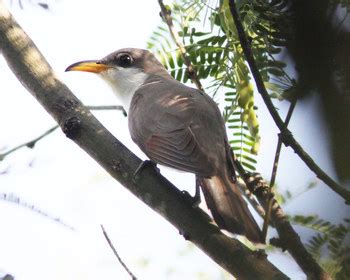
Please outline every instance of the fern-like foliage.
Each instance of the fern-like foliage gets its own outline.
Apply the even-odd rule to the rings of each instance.
[[[344,219],[343,223],[337,224],[332,223],[321,218],[316,215],[310,215],[306,216],[302,215],[296,215],[292,216],[289,216],[289,220],[292,224],[304,227],[314,232],[311,238],[307,241],[306,246],[308,250],[323,268],[325,270],[330,273],[333,279],[338,279],[342,280],[346,279],[350,279],[350,219]],[[288,190],[283,193],[276,191],[275,196],[280,205],[286,205],[300,196],[313,189],[317,186],[317,181],[311,181],[305,188],[297,193],[292,193]]]
[[[336,225],[322,219],[317,216],[305,216],[297,215],[290,218],[291,222],[316,231],[316,233],[306,244],[309,251],[321,265],[323,268],[331,274],[333,278],[341,280],[350,279],[350,247],[349,243],[350,233],[350,219],[344,219],[343,223]]]
[[[216,99],[223,109],[223,114],[229,130],[229,141],[237,157],[248,171],[255,171],[257,160],[256,155],[259,151],[260,137],[259,132],[258,109],[255,103],[255,94],[256,90],[253,83],[239,42],[237,33],[229,10],[228,1],[211,2],[180,0],[174,2],[170,8],[175,26],[192,63],[196,69],[198,76],[206,87],[206,92]],[[242,21],[251,40],[251,45],[266,86],[273,97],[284,99],[284,93],[293,86],[292,80],[284,70],[285,64],[275,58],[276,54],[280,53],[283,37],[271,22],[271,17],[275,20],[281,20],[280,6],[274,8],[273,4],[265,4],[271,1],[254,1],[242,0],[239,7],[242,17]],[[148,43],[148,48],[157,54],[163,64],[174,78],[185,83],[190,80],[183,59],[175,44],[171,39],[166,24],[162,23],[153,33]]]

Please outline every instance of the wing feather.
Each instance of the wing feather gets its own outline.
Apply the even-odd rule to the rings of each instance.
[[[189,127],[174,131],[170,133],[160,133],[153,135],[146,141],[145,146],[147,155],[152,159],[165,165],[180,169],[184,171],[192,172],[198,174],[205,174],[207,171],[207,164],[208,158],[200,149],[190,128]]]

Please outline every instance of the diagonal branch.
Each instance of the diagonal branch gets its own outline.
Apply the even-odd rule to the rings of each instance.
[[[21,82],[59,124],[66,136],[76,143],[101,165],[108,173],[126,187],[132,193],[175,226],[186,239],[191,241],[221,266],[235,276],[244,279],[289,279],[264,257],[252,251],[240,242],[225,235],[211,221],[208,215],[198,208],[194,208],[177,188],[153,168],[149,167],[144,168],[135,179],[134,174],[142,161],[132,153],[109,132],[103,126],[90,112],[55,75],[52,69],[35,45],[18,24],[0,0],[0,49],[10,68]]]
[[[350,203],[350,191],[348,191],[336,182],[323,171],[306,152],[293,136],[286,126],[276,110],[266,89],[259,71],[256,65],[253,53],[246,35],[236,7],[235,0],[230,0],[229,3],[231,13],[236,26],[239,39],[251,72],[254,78],[257,88],[263,99],[272,117],[280,131],[280,136],[284,144],[291,147],[294,151],[316,175],[319,178],[335,192],[339,195],[344,198],[346,203]]]
[[[246,183],[251,192],[253,192],[257,197],[261,205],[267,210],[271,202],[271,218],[277,230],[280,239],[275,239],[271,241],[271,244],[282,248],[282,250],[287,250],[292,256],[309,279],[316,280],[330,280],[331,278],[318,264],[305,247],[301,241],[299,236],[294,230],[284,212],[276,200],[270,196],[269,187],[259,174],[252,176],[246,172],[238,160],[235,160],[235,168]]]

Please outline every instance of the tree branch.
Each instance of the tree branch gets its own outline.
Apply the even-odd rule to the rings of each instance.
[[[42,105],[59,124],[66,135],[83,149],[103,167],[108,173],[122,184],[136,196],[175,226],[185,238],[192,242],[207,254],[216,262],[236,277],[244,279],[289,279],[264,257],[252,251],[240,242],[225,235],[212,222],[208,215],[198,208],[193,208],[180,191],[153,168],[144,168],[135,179],[134,173],[142,161],[132,153],[109,132],[103,126],[89,111],[55,75],[45,59],[31,40],[17,23],[6,8],[2,0],[0,0],[0,48],[10,68],[21,82],[28,90]]]
[[[286,216],[276,200],[272,197],[270,192],[268,191],[269,187],[259,174],[252,176],[246,172],[238,160],[235,160],[235,168],[246,183],[251,192],[253,192],[257,197],[261,205],[266,209],[268,209],[270,200],[272,205],[271,210],[271,218],[278,232],[280,242],[276,242],[277,239],[274,239],[275,242],[270,242],[275,246],[281,247],[284,250],[288,250],[300,267],[310,280],[330,280],[331,278],[318,264],[304,246],[301,241],[300,238],[291,225],[288,220],[288,217]]]
[[[131,276],[132,280],[137,280],[137,278],[131,271],[124,262],[119,255],[113,244],[110,239],[102,224],[101,223],[101,228],[104,236],[113,252],[119,262],[130,276]]]
[[[335,192],[339,195],[344,198],[346,203],[350,204],[350,192],[337,183],[324,172],[304,150],[300,144],[296,140],[286,126],[276,110],[266,89],[263,81],[255,62],[254,56],[248,40],[238,14],[235,3],[235,0],[229,0],[229,4],[231,13],[236,26],[239,39],[251,72],[256,84],[258,90],[262,97],[267,108],[280,131],[280,136],[284,144],[291,147],[294,151],[316,175],[319,178]]]

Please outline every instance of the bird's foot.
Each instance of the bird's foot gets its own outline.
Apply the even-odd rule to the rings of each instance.
[[[133,175],[133,179],[136,180],[138,180],[139,176],[144,169],[149,167],[154,169],[158,172],[159,172],[159,168],[158,168],[156,163],[150,160],[145,160],[139,165]]]
[[[193,208],[194,208],[198,207],[201,202],[200,191],[200,186],[198,180],[196,180],[196,188],[195,195],[193,196],[190,195],[189,192],[185,191],[182,191],[183,196],[184,194],[184,199],[190,203]]]

